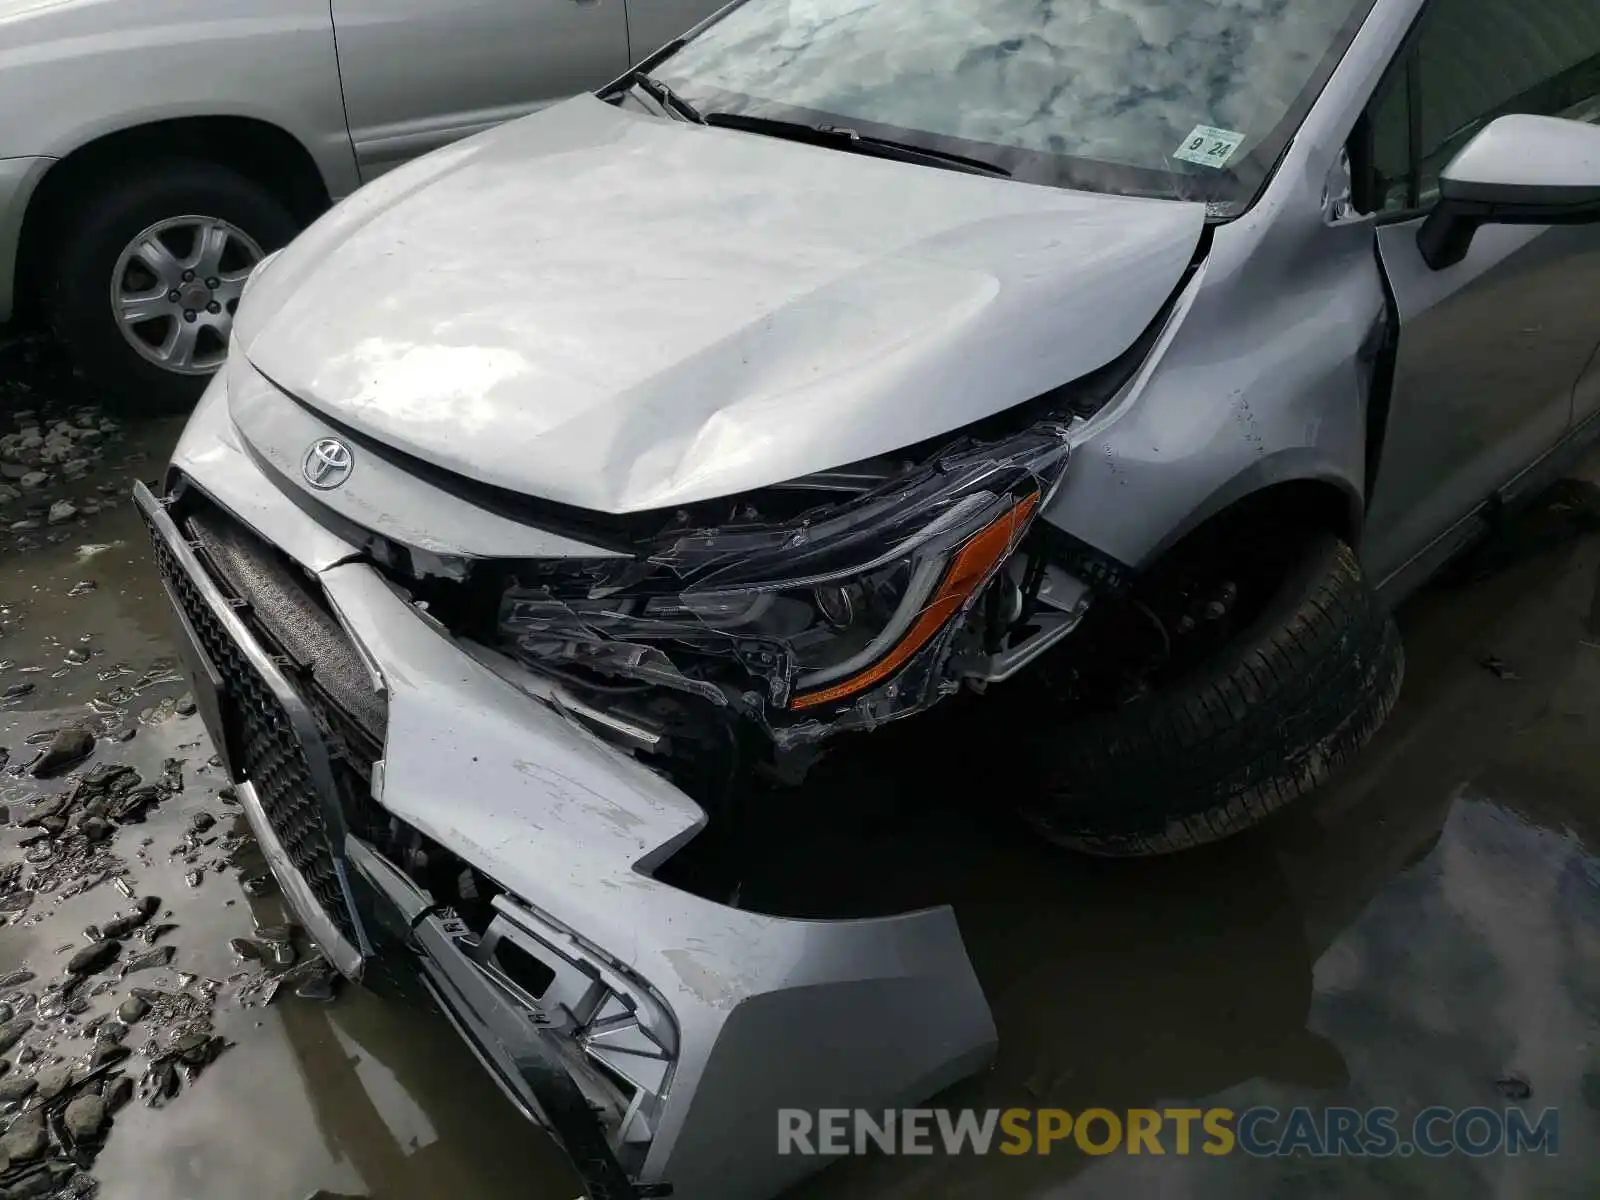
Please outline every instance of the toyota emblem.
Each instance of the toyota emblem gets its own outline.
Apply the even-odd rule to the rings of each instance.
[[[309,448],[303,461],[303,475],[311,486],[318,489],[327,490],[339,487],[349,478],[353,468],[353,452],[347,444],[335,438],[325,438],[317,441]]]

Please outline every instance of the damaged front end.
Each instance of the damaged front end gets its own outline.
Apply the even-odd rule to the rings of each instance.
[[[566,1148],[591,1200],[634,1200],[671,1195],[707,1200],[764,1200],[822,1162],[774,1153],[778,1109],[914,1104],[977,1069],[994,1053],[994,1026],[949,908],[847,920],[805,921],[736,908],[674,885],[659,870],[704,831],[708,814],[685,794],[573,716],[570,699],[535,695],[508,674],[510,664],[419,614],[418,598],[282,497],[238,448],[209,434],[201,416],[188,435],[204,452],[180,452],[163,495],[136,486],[198,706],[255,836],[299,921],[340,971],[374,985],[403,984],[414,974],[508,1096]]]
[[[1071,630],[1084,609],[1088,590],[1048,563],[1029,538],[1034,521],[1063,475],[1068,457],[1068,425],[1052,418],[998,438],[973,438],[810,477],[733,500],[663,516],[656,530],[634,518],[626,555],[471,566],[469,585],[424,589],[434,614],[448,627],[472,631],[554,685],[573,711],[603,733],[658,761],[679,784],[702,799],[753,770],[793,783],[825,739],[847,730],[866,729],[925,710],[969,681],[1004,679]]]

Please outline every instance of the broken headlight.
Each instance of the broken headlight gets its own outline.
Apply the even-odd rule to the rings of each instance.
[[[690,527],[664,533],[634,559],[537,564],[511,582],[500,607],[501,632],[531,666],[551,668],[580,667],[603,676],[632,678],[698,693],[715,702],[793,711],[848,702],[876,690],[924,652],[938,646],[1008,556],[1062,474],[1067,454],[1064,426],[1046,422],[1001,442],[963,444],[841,502],[812,508],[789,520],[763,521],[757,504],[741,505],[740,519],[714,528]]]

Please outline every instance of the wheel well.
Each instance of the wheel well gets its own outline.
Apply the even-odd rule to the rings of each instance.
[[[1360,522],[1358,502],[1336,483],[1298,479],[1271,485],[1238,499],[1181,536],[1135,577],[1108,589],[1089,609],[1081,629],[1062,646],[1064,669],[1076,700],[1091,707],[1120,704],[1163,678],[1182,677],[1201,667],[1242,629],[1251,627],[1302,565],[1312,544],[1331,535],[1353,546]]]
[[[1308,539],[1329,533],[1356,548],[1360,529],[1360,504],[1352,495],[1332,482],[1302,479],[1269,485],[1237,499],[1195,526],[1162,552],[1142,574],[1134,589],[1148,596],[1197,571],[1204,575],[1222,564],[1267,578],[1293,567]]]
[[[1360,504],[1336,484],[1315,480],[1294,480],[1271,485],[1242,497],[1209,518],[1182,539],[1181,545],[1196,539],[1244,534],[1259,536],[1332,533],[1351,545],[1358,544],[1360,528]]]
[[[254,181],[282,201],[302,224],[308,224],[330,205],[329,191],[309,151],[292,135],[268,122],[242,117],[193,117],[155,122],[109,133],[76,149],[53,166],[39,183],[25,214],[19,246],[18,289],[19,317],[37,316],[30,306],[43,289],[44,251],[54,229],[77,196],[126,172],[130,162],[183,158],[216,163]]]

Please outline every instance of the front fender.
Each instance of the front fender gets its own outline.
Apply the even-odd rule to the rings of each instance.
[[[1345,495],[1354,529],[1359,529],[1364,497],[1367,404],[1373,332],[1387,316],[1370,221],[1323,222],[1319,200],[1299,189],[1272,213],[1217,229],[1208,258],[1181,294],[1148,359],[1123,393],[1074,435],[1069,471],[1043,519],[1130,568],[1144,568],[1203,521],[1260,488],[1293,481],[1320,481]]]

